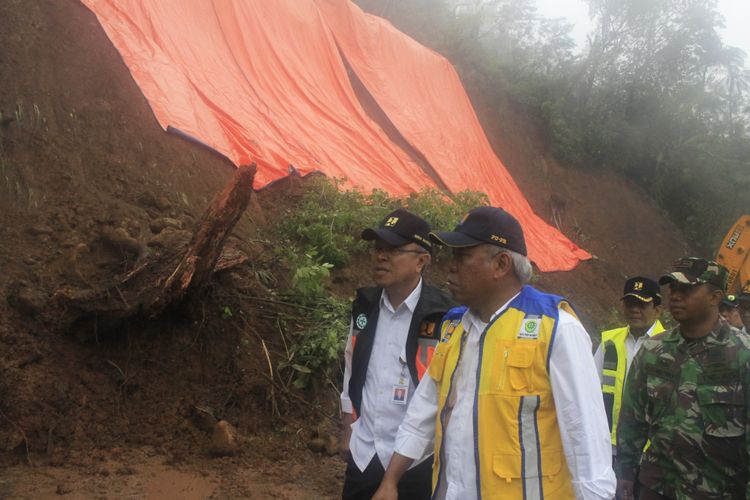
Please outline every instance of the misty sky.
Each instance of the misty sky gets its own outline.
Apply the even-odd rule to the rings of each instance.
[[[750,0],[718,0],[719,10],[725,18],[726,28],[721,32],[725,44],[738,47],[744,50],[748,55],[745,66],[750,66],[750,24]],[[573,34],[580,47],[585,41],[586,35],[592,26],[588,16],[588,9],[583,0],[536,0],[539,12],[547,17],[565,17],[575,24]]]

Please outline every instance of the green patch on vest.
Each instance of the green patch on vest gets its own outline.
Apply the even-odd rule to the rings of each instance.
[[[518,333],[517,338],[522,339],[532,339],[536,340],[538,338],[541,322],[541,317],[535,316],[527,316],[522,322],[520,329]]]
[[[365,328],[368,322],[367,317],[363,312],[356,317],[355,324],[357,328],[357,329],[361,330]]]

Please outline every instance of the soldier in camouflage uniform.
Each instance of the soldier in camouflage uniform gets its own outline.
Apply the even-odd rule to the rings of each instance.
[[[714,262],[693,257],[676,261],[671,272],[660,279],[660,284],[670,284],[670,309],[679,326],[647,340],[635,358],[626,382],[618,432],[618,497],[624,499],[739,499],[750,498],[748,486],[748,445],[747,434],[750,381],[750,337],[719,318],[718,308],[726,288],[727,270]]]

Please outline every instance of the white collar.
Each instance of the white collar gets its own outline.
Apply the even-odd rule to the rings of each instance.
[[[465,315],[466,320],[471,323],[471,325],[481,331],[489,324],[484,322],[472,311],[469,309]],[[491,315],[490,322],[491,322],[506,309],[509,305],[520,293],[520,291],[514,295],[505,303]]]
[[[647,331],[646,334],[638,338],[646,338],[651,337],[654,333],[656,326],[659,321],[658,317]],[[632,333],[629,325],[627,326],[628,330],[628,335],[634,338],[635,340],[635,338]]]
[[[405,306],[411,313],[413,313],[421,296],[422,284],[423,281],[421,276],[418,283],[416,286],[399,307]],[[380,305],[388,309],[391,312],[395,314],[396,310],[391,303],[384,288],[381,294]]]

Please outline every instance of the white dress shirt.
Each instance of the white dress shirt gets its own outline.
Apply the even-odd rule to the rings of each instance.
[[[640,336],[636,339],[630,332],[630,328],[628,326],[628,333],[625,340],[626,358],[626,374],[630,367],[635,355],[643,344],[652,334],[657,322],[655,321],[648,330],[645,335]],[[603,368],[604,354],[601,343],[600,343],[594,355],[594,359],[597,371],[600,380],[600,384],[603,384]]]
[[[617,482],[611,464],[611,451],[610,436],[598,378],[591,354],[591,340],[579,320],[561,309],[556,334],[550,357],[550,380],[566,461],[572,477],[573,489],[578,499],[613,499]],[[444,459],[441,481],[442,487],[435,498],[449,500],[473,500],[478,498],[474,452],[474,436],[473,411],[480,336],[487,325],[469,310],[462,319],[466,337],[454,378],[457,399],[444,435]],[[395,451],[409,458],[419,458],[431,450],[434,441],[438,398],[438,389],[433,379],[427,375],[421,382],[397,435]],[[510,301],[496,311],[493,318],[506,309]]]
[[[392,455],[397,431],[415,391],[410,372],[406,363],[406,344],[413,313],[421,296],[422,279],[417,286],[399,307],[394,309],[385,291],[381,294],[378,317],[373,344],[362,392],[362,401],[358,418],[352,425],[352,433],[349,447],[354,462],[360,471],[364,471],[376,453],[384,469],[388,466]],[[345,369],[342,393],[340,397],[342,413],[353,413],[352,405],[348,392],[353,351],[351,329],[345,351]],[[405,404],[397,404],[393,402],[394,385],[398,385],[402,376],[408,388]]]

